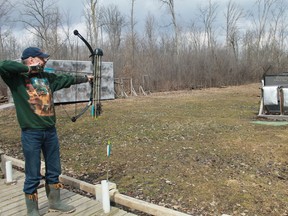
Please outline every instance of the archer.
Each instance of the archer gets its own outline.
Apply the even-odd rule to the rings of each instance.
[[[41,161],[41,150],[43,154],[45,162],[45,184],[46,194],[49,201],[49,211],[56,211],[68,213],[75,211],[75,207],[63,203],[60,199],[60,189],[64,187],[59,181],[59,177],[61,170],[59,144],[57,132],[55,127],[56,119],[52,93],[63,88],[67,88],[73,85],[88,82],[94,78],[91,76],[76,76],[64,74],[47,73],[43,71],[45,65],[49,58],[49,55],[43,52],[37,47],[27,47],[22,54],[22,63],[9,60],[0,61],[0,75],[9,88],[12,94],[16,110],[17,117],[21,130],[21,139],[23,151],[25,159],[25,179],[23,191],[24,191],[27,210],[27,215],[39,215],[37,187],[38,187],[42,178],[40,173]]]

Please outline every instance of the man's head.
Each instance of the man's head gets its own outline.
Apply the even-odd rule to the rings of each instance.
[[[29,65],[37,64],[38,63],[42,66],[44,66],[48,59],[50,55],[47,54],[42,52],[38,47],[27,47],[23,52],[21,58],[24,64]]]

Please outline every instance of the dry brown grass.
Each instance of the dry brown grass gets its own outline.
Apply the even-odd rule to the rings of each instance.
[[[191,214],[200,215],[220,215],[224,213],[232,215],[284,215],[288,213],[287,191],[288,165],[287,161],[288,151],[288,139],[287,126],[275,126],[259,125],[251,123],[256,117],[259,107],[260,94],[259,83],[241,86],[177,92],[157,93],[147,96],[113,100],[103,102],[104,114],[95,121],[87,114],[74,123],[70,122],[61,107],[57,107],[58,121],[57,125],[61,144],[62,161],[63,173],[94,183],[106,178],[106,173],[109,168],[109,180],[116,183],[120,192],[141,199]],[[9,155],[22,158],[18,127],[15,118],[15,112],[11,111],[1,111],[1,131],[0,135],[1,147]],[[106,144],[109,139],[112,143],[112,154],[110,158],[106,158]],[[69,113],[73,113],[74,105],[65,106]]]

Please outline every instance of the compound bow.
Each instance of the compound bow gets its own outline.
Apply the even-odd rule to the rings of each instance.
[[[91,83],[90,81],[91,89],[89,101],[85,108],[78,114],[74,116],[70,119],[74,122],[88,110],[92,104],[92,108],[91,112],[92,116],[96,118],[101,115],[102,110],[101,99],[101,69],[103,52],[102,50],[98,48],[94,50],[93,50],[91,46],[87,41],[78,31],[79,30],[74,30],[74,35],[78,36],[85,44],[88,48],[91,54],[92,55],[88,56],[92,58],[93,72],[93,80]]]

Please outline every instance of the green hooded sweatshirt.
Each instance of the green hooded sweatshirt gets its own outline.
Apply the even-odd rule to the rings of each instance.
[[[56,121],[54,104],[53,101],[53,94],[54,92],[63,88],[67,88],[74,84],[84,83],[88,81],[88,78],[83,76],[75,76],[64,74],[59,74],[43,72],[38,73],[28,74],[29,67],[21,63],[14,61],[7,60],[3,61],[0,61],[0,75],[9,88],[10,88],[16,109],[17,117],[19,124],[22,129],[46,129],[55,126]]]

